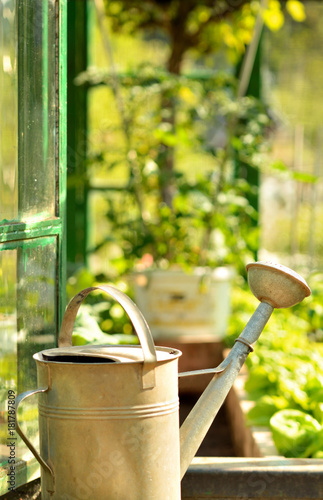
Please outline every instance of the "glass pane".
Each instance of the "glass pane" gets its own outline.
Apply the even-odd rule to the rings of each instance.
[[[18,78],[19,92],[18,96],[19,116],[18,132],[19,136],[19,157],[18,161],[19,169],[19,213],[21,218],[30,217],[40,213],[44,217],[55,214],[55,127],[56,123],[55,102],[55,66],[55,1],[32,0],[34,2],[19,2],[18,19],[19,46],[18,61]]]
[[[0,418],[2,422],[0,429],[0,447],[1,465],[7,464],[8,458],[8,450],[7,445],[10,431],[7,410],[10,393],[16,395],[24,391],[37,388],[36,371],[36,366],[32,356],[36,352],[46,348],[55,346],[57,325],[56,308],[57,287],[56,283],[57,267],[56,263],[57,245],[56,237],[44,237],[25,241],[0,244],[0,402]],[[32,397],[30,401],[22,404],[22,412],[19,418],[23,429],[31,441],[38,447],[38,424],[37,397]],[[32,455],[21,440],[17,438],[16,445],[16,462],[21,459],[27,462],[31,459]]]
[[[25,220],[55,216],[56,183],[55,160],[56,128],[56,99],[55,95],[56,81],[55,47],[56,35],[55,0],[26,2],[15,0],[0,0],[0,74],[0,83],[5,91],[0,93],[0,130],[2,135],[0,149],[0,221]]]
[[[18,214],[17,168],[17,144],[18,140],[17,121],[17,55],[16,51],[17,41],[17,17],[15,11],[15,0],[0,0],[0,108],[0,220],[6,219],[8,220],[15,219]]]

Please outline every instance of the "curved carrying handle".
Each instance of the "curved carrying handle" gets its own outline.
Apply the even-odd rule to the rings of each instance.
[[[43,393],[47,391],[48,387],[44,388],[41,388],[34,390],[27,391],[18,395],[16,398],[16,430],[18,434],[25,443],[35,457],[50,479],[48,482],[48,491],[54,492],[54,474],[52,470],[49,466],[43,459],[35,448],[25,435],[20,427],[18,420],[18,410],[20,403],[28,397],[39,393]]]
[[[156,350],[150,329],[142,313],[133,301],[125,294],[119,290],[109,285],[105,285],[86,288],[80,292],[72,299],[68,305],[64,315],[59,336],[59,347],[72,346],[72,335],[75,321],[80,305],[90,292],[97,290],[101,290],[115,299],[123,308],[128,315],[133,325],[140,342],[142,348],[144,360],[143,365],[143,375],[142,382],[144,390],[155,386],[155,373],[154,369],[157,362]]]

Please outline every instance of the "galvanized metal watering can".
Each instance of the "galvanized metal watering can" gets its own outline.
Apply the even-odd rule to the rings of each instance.
[[[63,320],[59,340],[59,348],[46,350],[35,354],[39,388],[17,396],[17,407],[28,396],[39,393],[39,419],[40,453],[38,453],[17,424],[17,431],[41,464],[42,499],[77,500],[180,500],[180,482],[231,387],[241,367],[268,320],[274,308],[290,307],[312,293],[305,281],[290,269],[276,264],[258,262],[247,265],[249,286],[261,302],[227,357],[217,368],[179,374],[184,377],[209,372],[215,373],[210,383],[180,429],[178,411],[178,358],[182,352],[166,347],[155,347],[148,325],[136,305],[122,292],[110,286],[87,288],[74,297],[68,306]],[[117,300],[129,315],[139,339],[141,346],[70,346],[75,318],[83,299],[92,291],[99,288]]]

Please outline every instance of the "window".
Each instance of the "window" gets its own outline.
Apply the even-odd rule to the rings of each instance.
[[[65,267],[64,234],[66,151],[65,127],[66,111],[66,0],[0,0],[0,244],[0,422],[0,495],[8,491],[8,447],[9,429],[7,416],[8,392],[16,394],[37,387],[35,362],[32,357],[35,352],[56,345],[58,328],[65,303]],[[24,444],[17,438],[15,449],[15,488],[39,474],[38,464]],[[29,439],[37,444],[38,432],[37,399],[32,397],[32,403],[22,403],[22,412],[19,419]]]

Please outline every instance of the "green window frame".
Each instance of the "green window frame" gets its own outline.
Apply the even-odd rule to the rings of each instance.
[[[0,395],[0,496],[10,489],[9,475],[10,469],[8,440],[12,435],[8,412],[10,395],[36,388],[36,367],[31,355],[45,347],[57,345],[58,330],[66,304],[66,179],[67,21],[67,0],[0,0],[0,86],[4,89],[0,98]],[[15,433],[14,474],[14,489],[39,476],[39,466],[34,458],[26,455],[27,449]],[[34,436],[37,447],[38,433],[37,401],[33,401],[19,419],[29,438]]]

